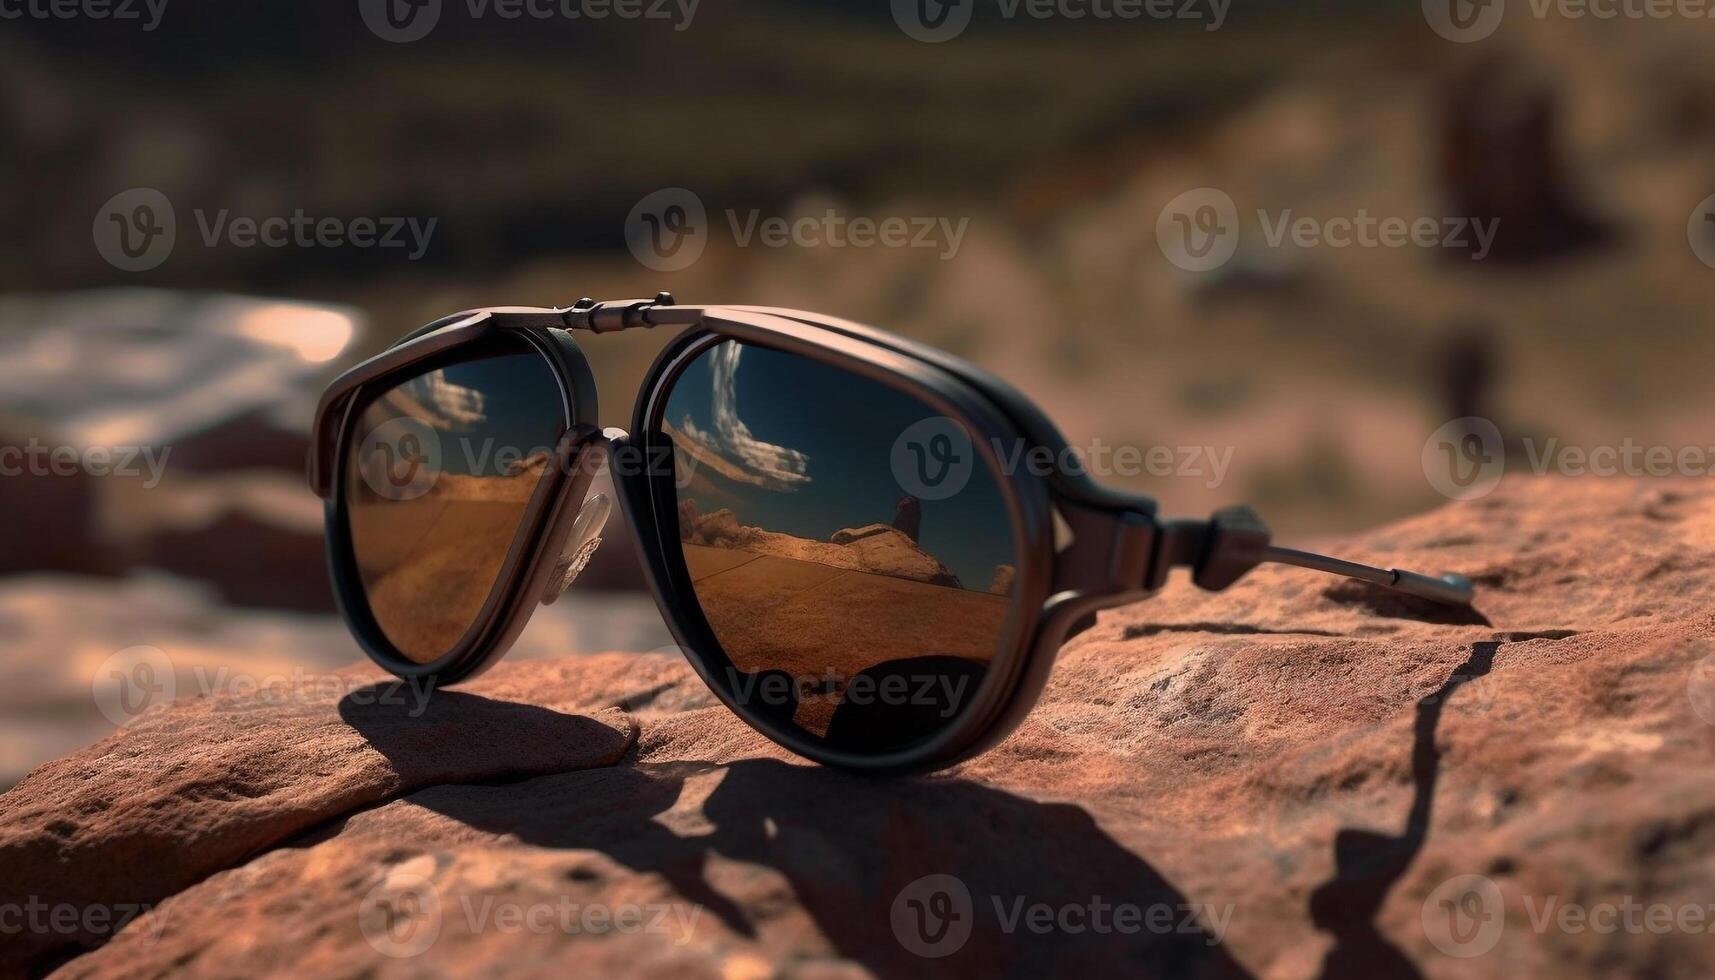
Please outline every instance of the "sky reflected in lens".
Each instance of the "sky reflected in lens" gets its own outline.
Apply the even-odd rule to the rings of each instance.
[[[883,751],[922,738],[949,724],[968,706],[996,649],[1010,600],[1014,544],[1002,489],[984,463],[966,460],[957,491],[934,499],[909,492],[897,474],[900,436],[938,414],[928,405],[891,387],[798,355],[726,341],[701,354],[678,379],[668,399],[663,426],[678,450],[678,516],[685,557],[699,604],[732,664],[718,681],[751,710],[791,723],[806,733],[852,750]]]

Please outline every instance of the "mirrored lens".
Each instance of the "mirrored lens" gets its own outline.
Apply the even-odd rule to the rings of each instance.
[[[532,495],[553,461],[553,451],[566,427],[566,410],[559,385],[545,357],[520,335],[506,334],[460,352],[456,361],[432,367],[363,402],[347,449],[343,490],[352,554],[372,615],[395,648],[413,662],[428,663],[450,651],[476,620],[496,583]]]
[[[1015,547],[1003,489],[960,426],[915,397],[852,372],[795,354],[726,340],[702,353],[673,384],[660,427],[676,447],[679,529],[695,596],[728,661],[708,665],[736,702],[844,751],[891,751],[938,733],[969,707],[999,646],[1012,588]]]

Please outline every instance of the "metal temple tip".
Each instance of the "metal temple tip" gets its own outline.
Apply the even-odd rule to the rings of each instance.
[[[1438,579],[1412,572],[1395,569],[1395,588],[1413,595],[1450,605],[1469,606],[1474,598],[1474,585],[1468,577],[1457,573],[1443,573]]]

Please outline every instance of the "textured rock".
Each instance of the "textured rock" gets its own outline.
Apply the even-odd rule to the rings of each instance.
[[[0,881],[9,892],[52,890],[88,901],[171,894],[152,914],[66,966],[66,975],[450,973],[737,976],[959,975],[964,976],[1710,976],[1715,964],[1707,929],[1715,896],[1715,650],[1715,491],[1693,483],[1508,480],[1497,494],[1327,546],[1353,558],[1472,573],[1482,589],[1474,612],[1461,614],[1310,572],[1266,568],[1222,595],[1176,583],[1154,599],[1115,611],[1065,649],[1038,711],[1003,745],[945,775],[871,780],[798,763],[734,720],[682,666],[664,658],[614,655],[502,665],[425,722],[375,710],[339,719],[327,703],[276,709],[187,704],[33,775],[0,801]],[[954,930],[922,960],[914,917],[941,907],[966,914],[967,942]],[[1101,930],[1127,904],[1160,931]],[[624,699],[640,730],[624,758],[625,724],[599,711]],[[949,907],[918,879],[937,873],[958,878]],[[1447,906],[1468,917],[1450,933]]]
[[[0,878],[9,902],[122,910],[151,905],[212,874],[340,815],[399,794],[442,783],[505,780],[611,764],[627,750],[635,733],[623,712],[564,715],[552,697],[519,704],[523,691],[501,681],[428,696],[429,688],[384,678],[376,669],[354,669],[316,683],[180,702],[139,717],[131,727],[72,757],[40,767],[0,799]],[[22,933],[0,948],[0,971],[34,966],[103,937],[98,928]]]
[[[957,577],[936,558],[921,549],[915,541],[897,528],[880,523],[838,530],[825,542],[740,524],[732,511],[725,508],[701,515],[689,500],[680,503],[681,533],[688,544],[734,549],[754,554],[814,562],[834,567],[953,587],[961,586]]]

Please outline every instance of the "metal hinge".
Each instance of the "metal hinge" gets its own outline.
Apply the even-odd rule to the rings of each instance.
[[[651,299],[632,299],[613,301],[599,301],[586,297],[579,300],[562,313],[567,329],[592,331],[598,334],[642,327],[652,327],[656,324],[647,315],[654,307],[678,305],[671,293],[663,291]]]

